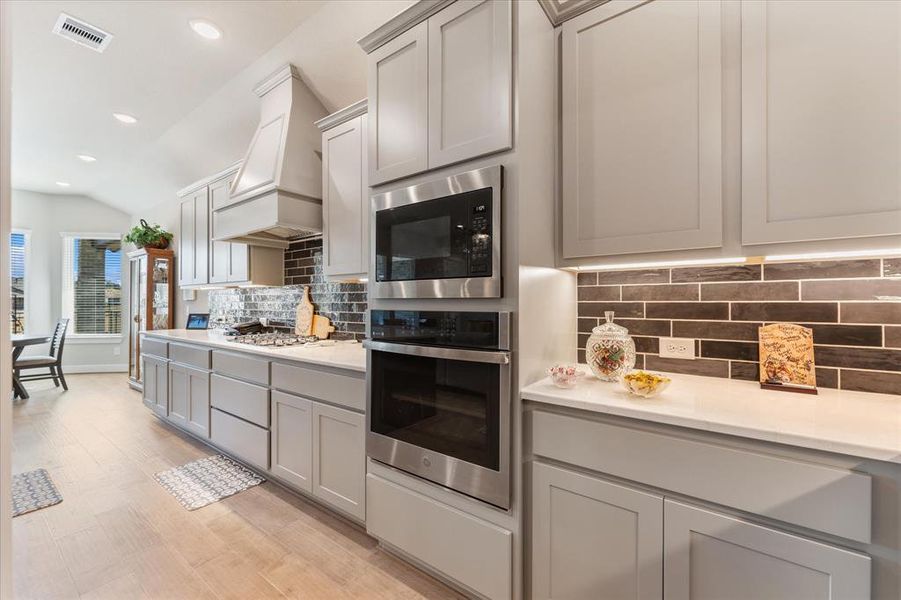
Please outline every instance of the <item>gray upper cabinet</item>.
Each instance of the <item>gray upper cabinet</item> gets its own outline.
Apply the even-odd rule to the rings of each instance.
[[[536,600],[554,599],[589,600],[608,598],[643,600],[660,600],[662,593],[663,563],[663,498],[658,496],[568,470],[535,462],[532,466],[532,598]]]
[[[512,147],[512,4],[506,1],[483,0],[457,2],[428,19],[428,167],[435,168]]]
[[[227,169],[185,188],[178,193],[181,204],[178,252],[179,287],[187,287],[214,284],[226,285],[246,284],[281,286],[284,282],[283,253],[280,249],[214,240],[216,233],[214,211],[229,204],[231,188],[239,166],[235,164]]]
[[[643,2],[636,0],[612,0],[562,24],[562,254],[564,259],[647,252],[720,247],[723,241],[722,206],[722,42],[721,1]]]
[[[208,283],[209,233],[209,204],[208,189],[204,187],[183,196],[180,200],[180,210],[178,252],[178,258],[179,286],[187,286]]]
[[[368,134],[369,184],[375,185],[426,170],[428,165],[428,22],[422,22],[373,51],[368,57],[368,82],[370,125]]]
[[[366,141],[367,133],[367,114],[360,114],[324,130],[322,134],[323,170],[323,272],[330,277],[363,276],[368,271],[369,253],[369,205]],[[365,101],[361,104],[365,110]]]
[[[901,234],[901,189],[897,175],[901,169],[901,70],[898,63],[901,50],[901,5],[897,2],[867,1],[853,2],[778,2],[754,0],[741,2],[742,242],[748,244],[831,239]]]
[[[235,243],[213,240],[210,234],[210,283],[231,283],[244,282],[249,279],[249,250],[246,244]],[[210,212],[221,206],[225,206],[228,201],[230,188],[234,180],[235,172],[209,185],[210,205]]]
[[[665,500],[665,558],[664,597],[668,600],[752,600],[760,598],[771,600],[859,600],[870,597],[870,557],[670,500]]]

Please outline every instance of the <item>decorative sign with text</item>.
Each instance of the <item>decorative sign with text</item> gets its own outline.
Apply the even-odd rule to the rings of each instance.
[[[779,323],[759,327],[760,382],[762,387],[807,388],[815,390],[816,382],[812,329],[793,324]]]

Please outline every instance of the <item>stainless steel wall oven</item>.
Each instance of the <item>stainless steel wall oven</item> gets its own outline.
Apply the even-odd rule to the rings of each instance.
[[[502,167],[498,165],[462,173],[430,182],[376,195],[372,198],[374,213],[372,224],[374,282],[370,283],[373,298],[458,298],[477,297],[488,298],[501,296],[501,207]]]
[[[373,459],[505,509],[510,506],[510,387],[511,383],[510,314],[502,312],[452,312],[404,310],[372,310],[371,315],[371,339],[364,342],[367,349],[367,455]]]

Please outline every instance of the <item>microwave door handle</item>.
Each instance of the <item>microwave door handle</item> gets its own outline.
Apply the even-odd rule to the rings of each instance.
[[[510,363],[510,353],[506,351],[490,351],[411,345],[377,341],[373,340],[365,340],[364,347],[371,350],[433,358],[505,365]]]

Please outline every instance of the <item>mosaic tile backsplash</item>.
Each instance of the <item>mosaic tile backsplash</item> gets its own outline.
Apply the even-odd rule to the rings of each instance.
[[[303,295],[303,286],[309,286],[311,298],[317,313],[329,317],[336,329],[332,339],[355,339],[362,340],[365,336],[365,316],[367,308],[367,291],[365,283],[335,283],[326,281],[322,271],[322,238],[318,237],[293,242],[285,253],[285,287],[271,287],[216,290],[209,292],[209,308],[213,326],[266,318],[294,325],[296,307]]]
[[[579,361],[584,362],[584,348],[592,328],[602,322],[605,310],[615,310],[615,321],[629,329],[639,353],[636,366],[653,370],[747,380],[758,380],[758,327],[769,322],[794,322],[813,328],[818,387],[901,394],[901,258],[872,259],[723,266],[668,268],[578,273],[578,325]],[[659,337],[685,337],[697,339],[695,361],[659,357]]]

